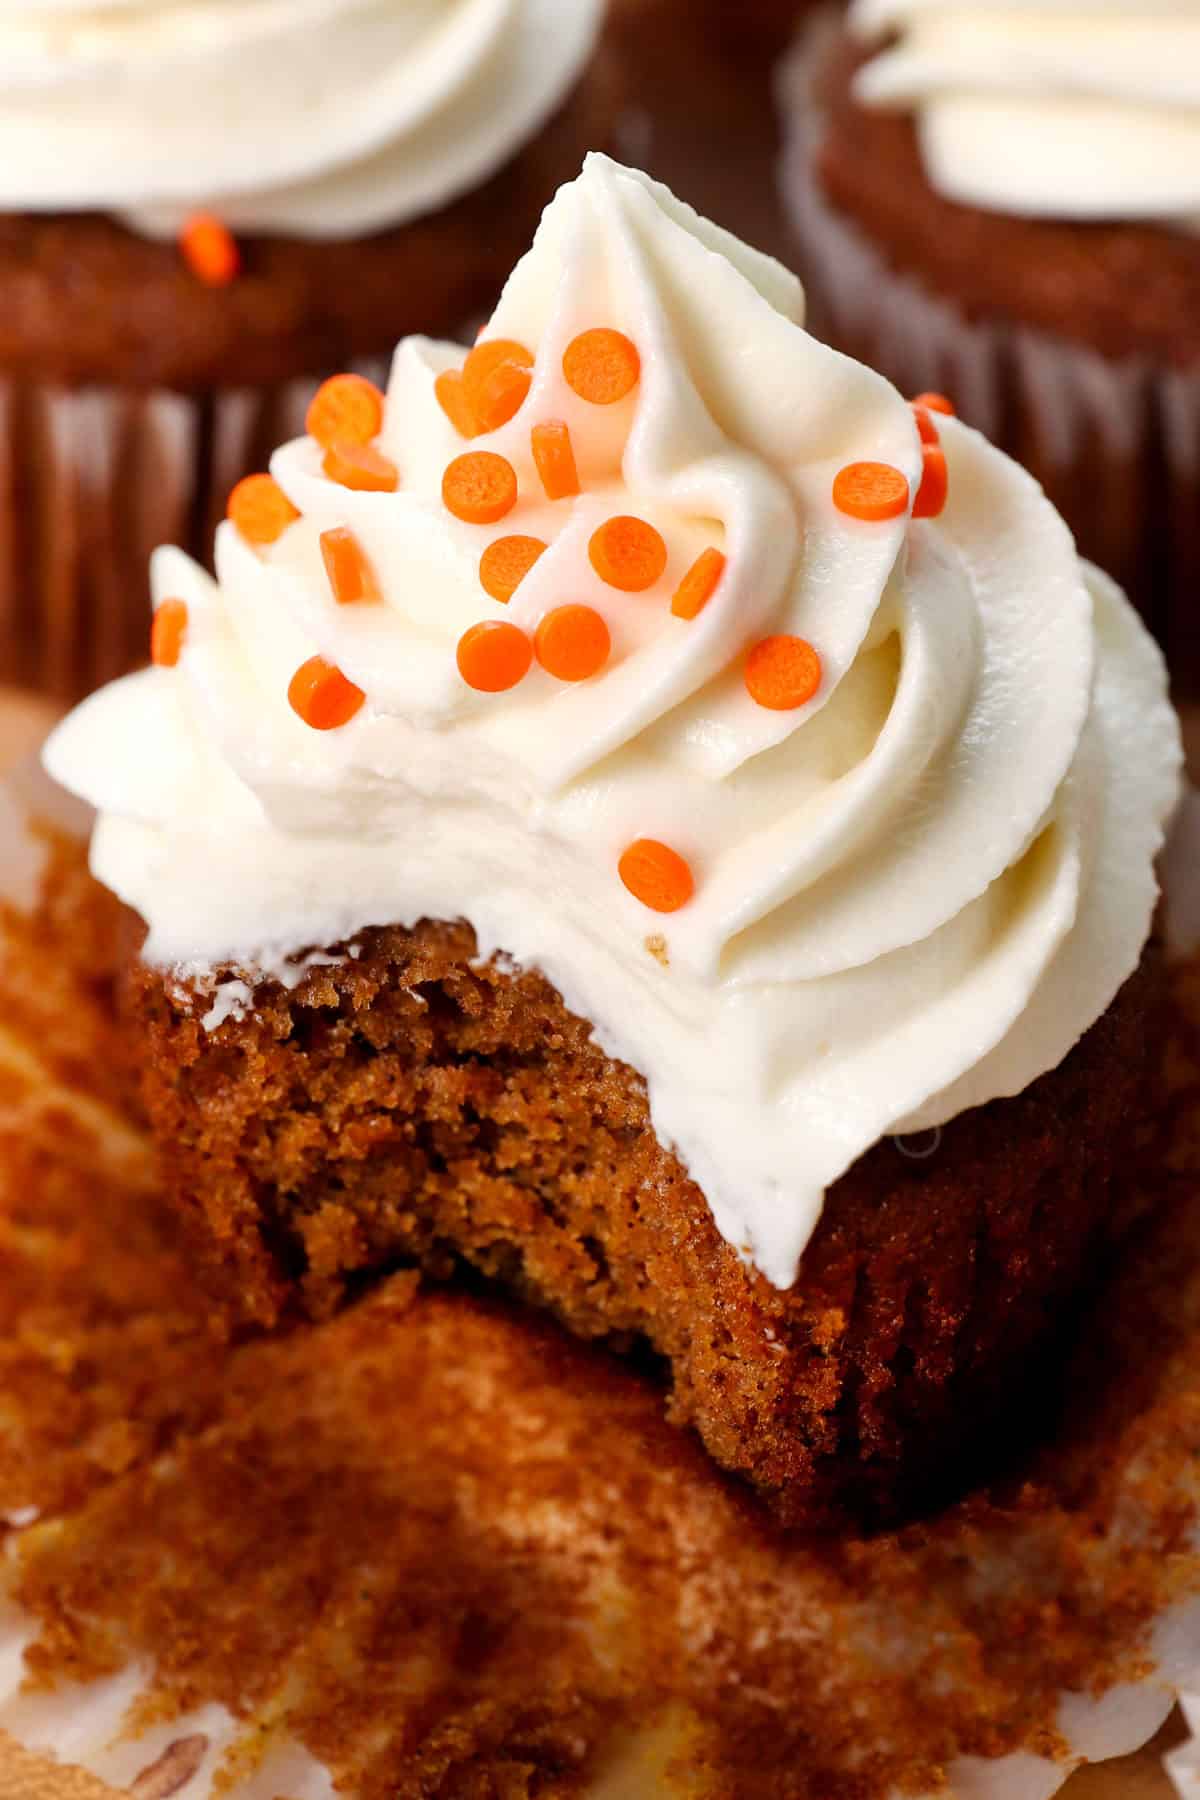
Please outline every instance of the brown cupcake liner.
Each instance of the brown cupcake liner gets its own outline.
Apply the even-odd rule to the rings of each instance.
[[[1200,370],[1160,368],[1140,358],[1117,362],[1055,335],[1000,318],[970,319],[952,301],[928,291],[913,275],[896,270],[858,226],[829,203],[816,166],[824,131],[815,78],[839,22],[819,16],[779,73],[787,136],[782,168],[784,197],[798,241],[811,330],[847,354],[878,369],[904,392],[945,391],[960,414],[1035,474],[1076,535],[1081,552],[1123,585],[1165,649],[1177,685],[1194,694],[1200,687]]]
[[[235,388],[198,395],[101,387],[69,388],[12,379],[0,381],[0,681],[70,702],[146,660],[150,611],[148,563],[151,552],[163,543],[178,544],[206,561],[230,490],[242,475],[266,465],[276,446],[301,432],[318,376],[262,388]],[[386,380],[387,363],[382,360],[357,365],[379,382]]]

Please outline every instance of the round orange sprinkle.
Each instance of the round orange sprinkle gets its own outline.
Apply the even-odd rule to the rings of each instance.
[[[839,471],[833,482],[833,498],[835,506],[844,514],[867,522],[881,522],[902,515],[907,509],[909,497],[909,483],[903,473],[892,465],[865,461],[850,464]]]
[[[181,251],[189,268],[204,284],[216,287],[228,285],[236,278],[241,266],[240,252],[235,238],[223,222],[212,214],[196,214],[186,221],[179,238]]]
[[[930,445],[937,445],[940,440],[937,428],[929,411],[924,407],[914,402],[912,408],[919,435],[923,444]]]
[[[590,560],[599,577],[609,585],[626,592],[642,592],[654,586],[664,574],[667,562],[667,547],[660,533],[650,524],[634,516],[619,516],[609,520],[593,534],[589,547]]]
[[[762,639],[750,650],[744,673],[747,690],[759,705],[773,711],[789,711],[804,706],[815,696],[821,684],[822,668],[820,656],[810,643],[797,636],[783,634]]]
[[[569,604],[553,609],[542,618],[535,635],[535,648],[539,662],[552,675],[565,682],[579,682],[594,675],[607,663],[611,650],[611,638],[607,624],[599,613],[587,605]]]
[[[515,369],[533,369],[533,357],[523,344],[516,344],[515,338],[481,338],[462,366],[462,385],[472,413],[482,421],[482,410],[480,404],[492,375],[506,363]]]
[[[478,426],[484,432],[497,430],[512,419],[524,403],[532,384],[532,376],[529,370],[513,362],[503,362],[494,370],[481,387],[475,409]]]
[[[365,700],[364,692],[346,678],[338,668],[322,657],[314,656],[302,665],[293,676],[288,689],[289,704],[301,719],[314,730],[326,731],[343,727],[358,713]]]
[[[399,474],[395,465],[372,445],[338,442],[328,448],[323,459],[323,471],[330,480],[353,490],[377,492],[395,492],[399,486]]]
[[[711,547],[702,552],[684,577],[673,597],[671,611],[674,616],[687,620],[696,618],[711,598],[724,573],[727,559],[721,551]]]
[[[469,439],[479,436],[479,428],[467,398],[462,373],[454,370],[446,370],[435,379],[435,395],[444,412],[460,436]]]
[[[944,395],[937,392],[925,392],[915,397],[912,404],[925,410],[953,417],[956,416],[956,409],[950,400]]]
[[[492,452],[483,451],[464,454],[453,461],[445,471],[442,488],[444,504],[450,513],[461,520],[475,524],[494,524],[511,512],[516,503],[518,494],[517,476],[511,464],[504,458]]]
[[[171,598],[163,601],[156,609],[152,620],[150,649],[152,662],[160,667],[173,667],[178,663],[186,634],[188,622],[188,609],[185,602],[179,599]]]
[[[610,405],[625,399],[640,379],[641,361],[636,345],[624,334],[612,329],[600,328],[584,332],[568,345],[563,358],[564,375],[571,389],[584,400],[594,405]]]
[[[580,484],[574,452],[568,427],[563,421],[550,421],[533,426],[531,434],[532,455],[547,498],[553,501],[574,496],[580,493]]]
[[[321,552],[334,599],[340,605],[379,601],[381,596],[375,572],[359,540],[348,528],[340,527],[324,531],[320,537]]]
[[[643,838],[636,841],[626,849],[619,860],[618,871],[623,884],[633,896],[649,909],[661,913],[674,913],[687,904],[694,894],[695,882],[691,867],[684,857],[661,841]]]
[[[947,502],[949,485],[947,460],[944,451],[935,445],[926,445],[923,454],[923,476],[913,508],[913,518],[934,518],[941,514]]]
[[[457,646],[457,665],[464,682],[475,690],[488,693],[502,692],[515,687],[528,673],[532,661],[533,647],[527,635],[516,626],[507,622],[493,620],[478,623],[463,634]]]
[[[349,373],[334,376],[322,384],[309,407],[306,420],[307,433],[327,450],[337,443],[365,445],[377,436],[382,427],[384,414],[384,397],[375,384],[360,375]]]
[[[507,603],[531,569],[548,547],[544,541],[530,536],[513,535],[497,539],[483,552],[479,570],[481,584],[490,597],[502,603]]]
[[[242,479],[231,492],[227,506],[227,515],[247,542],[257,547],[275,542],[287,527],[301,516],[272,476],[265,474],[252,474]]]

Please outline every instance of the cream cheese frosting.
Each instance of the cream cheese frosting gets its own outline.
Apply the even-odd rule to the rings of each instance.
[[[949,198],[1005,213],[1066,219],[1147,220],[1200,228],[1200,0],[853,0],[851,27],[869,42],[887,33],[891,40],[858,74],[857,93],[867,103],[914,110],[925,164],[932,186]]]
[[[147,233],[169,235],[196,208],[212,208],[234,229],[332,237],[356,235],[426,214],[482,181],[534,136],[580,75],[597,37],[604,0],[106,0],[0,0],[0,206],[13,210],[110,210]]]
[[[931,1125],[1024,1087],[1064,1058],[1138,964],[1156,903],[1155,859],[1178,794],[1181,749],[1160,655],[1118,589],[1080,562],[1067,529],[1029,476],[955,418],[939,419],[950,497],[939,517],[912,518],[925,455],[912,407],[882,378],[807,336],[794,277],[702,220],[655,183],[596,155],[551,204],[487,331],[533,352],[532,385],[515,417],[469,446],[509,460],[520,496],[503,524],[464,524],[443,505],[443,471],[467,448],[436,399],[435,379],[464,361],[459,347],[410,338],[397,351],[378,447],[400,473],[396,492],[354,492],[329,479],[312,438],[281,448],[271,471],[301,516],[264,550],[222,526],[214,580],[177,550],[155,556],[154,597],[183,600],[189,619],[179,663],[128,676],[83,704],[49,740],[47,767],[99,810],[92,868],[148,922],[146,958],[187,978],[243,980],[374,925],[465,917],[480,947],[542,971],[611,1053],[646,1077],[654,1128],[703,1188],[720,1231],[778,1286],[790,1285],[830,1184],[884,1134]],[[536,665],[508,692],[479,693],[459,675],[455,645],[479,621],[500,620],[532,634],[550,607],[586,604],[606,620],[613,650],[600,674],[567,684]],[[774,635],[802,638],[820,653],[820,685],[804,704],[776,711],[755,702],[745,680],[749,648]],[[667,567],[647,592],[622,592],[600,579],[588,545],[608,518],[633,515],[662,533]],[[565,353],[582,332],[621,331],[641,354],[640,381],[616,404],[592,405],[565,378]],[[665,842],[688,861],[696,891],[676,913],[651,912],[618,878],[622,851],[642,837]],[[315,653],[336,666],[367,700],[341,729],[314,731],[288,705],[290,678]],[[833,500],[838,472],[863,460],[886,464],[910,496],[893,518],[852,517]],[[336,605],[322,560],[321,534],[348,527],[375,571],[377,602]],[[506,533],[531,534],[549,546],[505,606],[481,588],[480,555]],[[554,419],[570,430],[581,492],[547,501],[531,453],[531,428]],[[697,617],[674,616],[671,595],[704,550],[725,555],[724,576]]]

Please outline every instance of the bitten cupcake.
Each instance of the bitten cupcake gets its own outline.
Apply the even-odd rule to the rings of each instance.
[[[982,1437],[994,1445],[1045,1372],[1113,1230],[1110,1173],[1137,1120],[1154,982],[1155,861],[1177,793],[1181,747],[1159,652],[1116,586],[1085,563],[1037,483],[964,423],[928,410],[804,332],[799,283],[640,175],[595,156],[555,200],[473,351],[415,338],[400,345],[386,403],[338,380],[217,540],[215,581],[176,550],[155,559],[154,666],[91,697],[49,741],[49,770],[100,809],[92,867],[146,924],[129,979],[128,1020],[168,1181],[182,1210],[206,1220],[227,1303],[259,1321],[335,1307],[373,1269],[471,1263],[588,1336],[649,1339],[673,1373],[673,1411],[794,1523],[889,1517],[966,1479]]]
[[[205,554],[231,486],[304,419],[305,404],[323,374],[386,356],[401,333],[420,328],[453,335],[489,308],[550,194],[608,134],[613,111],[607,68],[593,57],[604,0],[227,0],[10,3],[0,19],[0,230],[0,675],[68,697],[120,672],[144,649],[145,557],[164,536]]]
[[[808,36],[783,79],[791,139],[783,179],[799,237],[816,330],[881,369],[906,391],[938,390],[1035,473],[1076,533],[1082,550],[1123,582],[1162,641],[1177,680],[1194,689],[1200,678],[1200,9],[1197,0],[1103,0],[1015,5],[969,0],[934,7],[916,0],[855,0],[846,23],[825,15]]]

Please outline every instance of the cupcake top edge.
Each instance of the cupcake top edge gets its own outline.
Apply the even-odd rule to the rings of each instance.
[[[108,211],[149,236],[175,236],[195,214],[217,217],[232,231],[349,238],[400,224],[435,210],[489,177],[541,128],[581,75],[597,41],[605,0],[231,0],[122,0],[116,5],[67,0],[7,0],[0,10],[0,205],[12,211]]]
[[[92,866],[148,922],[147,959],[205,983],[293,975],[305,952],[343,944],[368,926],[466,918],[480,948],[541,970],[613,1054],[646,1077],[654,1126],[703,1188],[721,1232],[778,1285],[790,1284],[829,1185],[877,1140],[1018,1091],[1062,1061],[1139,963],[1157,898],[1154,863],[1179,791],[1180,743],[1160,655],[1118,590],[1079,560],[1069,533],[1033,481],[930,394],[910,403],[880,377],[806,335],[795,278],[706,223],[649,179],[597,155],[556,198],[474,349],[410,338],[399,347],[387,396],[352,374],[324,385],[301,438],[233,492],[212,578],[173,549],[154,558],[153,667],[93,696],[50,739],[49,771],[100,809]]]
[[[857,76],[856,95],[865,104],[913,112],[930,185],[949,199],[1008,215],[1066,220],[1149,221],[1200,231],[1200,2],[1194,0],[950,0],[852,0],[850,29],[875,51]]]

